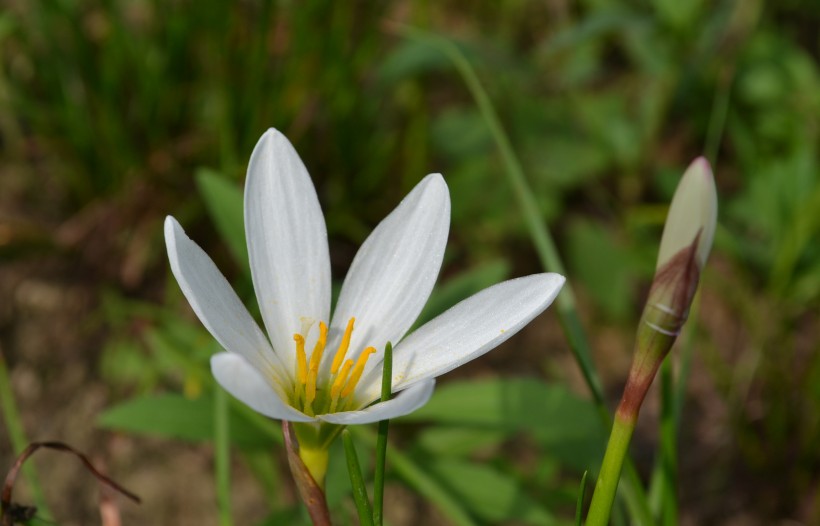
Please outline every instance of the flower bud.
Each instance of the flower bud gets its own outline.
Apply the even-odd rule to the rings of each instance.
[[[644,397],[661,363],[671,348],[686,319],[699,282],[700,273],[710,252],[716,224],[717,200],[713,176],[708,162],[702,157],[695,160],[683,175],[671,203],[661,242],[655,276],[650,290],[637,333],[635,357],[619,411],[635,419]]]
[[[700,273],[710,252],[716,224],[717,202],[714,180],[708,162],[702,157],[695,160],[684,174],[673,197],[663,232],[655,275],[644,313],[644,321],[650,328],[676,336],[685,321],[699,281]]]

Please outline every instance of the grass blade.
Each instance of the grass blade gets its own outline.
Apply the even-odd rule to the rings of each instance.
[[[230,439],[228,395],[223,389],[217,388],[215,393],[214,412],[214,446],[217,501],[219,520],[219,526],[232,526],[231,498],[230,487]]]
[[[342,437],[346,456],[348,470],[354,498],[361,526],[373,526],[373,514],[368,497],[367,491],[362,474],[356,451],[349,430],[345,429],[342,433]]]
[[[458,47],[448,40],[412,27],[402,26],[401,31],[407,36],[427,43],[441,50],[452,62],[464,81],[490,130],[502,157],[506,174],[521,208],[530,234],[543,267],[549,271],[566,274],[565,268],[559,255],[553,239],[543,222],[537,203],[527,182],[520,161],[515,153],[489,97],[469,62]],[[572,350],[596,401],[603,403],[604,399],[601,381],[592,363],[590,347],[577,314],[575,295],[571,287],[567,282],[556,300],[556,304],[563,328],[568,338]]]
[[[28,446],[20,416],[17,410],[4,356],[0,353],[0,405],[2,409],[7,430],[15,455],[20,455]],[[45,497],[34,468],[33,464],[26,464],[22,467],[23,475],[29,484],[34,502],[40,515],[48,519],[51,517],[47,507]]]
[[[662,401],[660,427],[661,443],[660,449],[662,486],[661,493],[662,510],[661,523],[665,526],[676,526],[678,512],[676,494],[677,466],[677,427],[675,390],[672,363],[668,356],[661,368],[661,397]]]
[[[586,485],[587,481],[588,471],[585,470],[580,483],[579,492],[576,504],[575,526],[582,526],[583,512],[583,506],[584,502]]]
[[[410,458],[398,450],[390,448],[389,453],[391,460],[391,468],[398,477],[427,500],[432,503],[456,526],[477,526],[475,522],[459,502],[436,480]],[[350,428],[353,433],[370,444],[376,444],[377,438],[374,433],[363,426],[355,426]]]
[[[532,192],[526,180],[521,163],[514,151],[488,95],[469,62],[457,46],[445,38],[408,26],[398,26],[398,31],[405,36],[428,44],[438,49],[450,59],[464,81],[487,124],[502,156],[506,173],[524,215],[530,234],[543,267],[549,271],[565,274],[565,268],[553,240],[542,219]],[[598,407],[605,428],[609,428],[613,423],[606,404],[602,385],[591,358],[591,349],[577,311],[574,293],[570,284],[566,282],[555,303],[560,322],[574,356],[581,369],[586,382]],[[631,515],[639,525],[652,525],[652,519],[646,496],[637,473],[628,457],[623,468],[624,480],[622,491]]]
[[[376,526],[381,526],[383,521],[383,507],[384,487],[387,441],[389,426],[389,420],[384,420],[379,422],[378,427],[378,434],[376,446],[376,459],[374,481],[373,521]],[[387,341],[383,361],[381,402],[387,401],[391,398],[392,384],[392,343]]]

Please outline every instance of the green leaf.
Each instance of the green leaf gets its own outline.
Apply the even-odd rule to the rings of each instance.
[[[492,379],[454,382],[441,386],[428,404],[415,412],[400,419],[404,422],[425,421],[443,424],[478,427],[483,429],[527,432],[566,465],[580,469],[597,465],[606,438],[601,428],[597,411],[592,402],[580,398],[561,386],[545,384],[534,379]]]
[[[467,461],[439,458],[429,464],[428,469],[455,495],[466,504],[467,508],[479,518],[495,523],[517,520],[530,524],[549,525],[557,523],[555,518],[526,495],[514,477],[486,465],[480,465]]]
[[[422,43],[411,41],[404,41],[399,44],[383,61],[378,73],[381,82],[387,85],[430,72],[442,70],[449,66],[447,58],[433,48]]]
[[[139,397],[109,409],[99,417],[98,424],[103,427],[138,434],[163,437],[195,442],[212,441],[214,429],[213,408],[214,403],[211,396],[207,395],[194,399],[187,399],[179,394],[164,394]],[[276,426],[264,426],[268,422],[260,415],[262,422],[258,421],[255,413],[245,412],[235,404],[231,404],[230,418],[231,440],[236,445],[247,448],[270,447],[272,441],[282,442],[278,435]]]
[[[250,270],[244,231],[243,198],[243,191],[235,184],[217,173],[207,169],[199,169],[196,178],[199,191],[205,202],[207,210],[221,238],[226,244],[235,260],[245,272]]]
[[[480,450],[495,448],[514,433],[510,430],[484,429],[477,429],[473,427],[453,427],[437,426],[422,430],[417,437],[417,443],[427,451],[437,455],[457,457],[467,457]]]
[[[572,223],[569,236],[569,255],[570,267],[587,292],[609,317],[621,320],[625,319],[631,311],[632,266],[628,251],[617,243],[610,232],[600,225],[586,220],[579,220]]]

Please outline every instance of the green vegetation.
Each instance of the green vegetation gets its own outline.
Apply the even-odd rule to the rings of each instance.
[[[671,525],[670,506],[694,523],[722,523],[741,516],[765,525],[789,518],[807,524],[820,522],[820,327],[820,39],[820,10],[812,1],[741,1],[421,2],[377,3],[57,0],[46,2],[3,2],[0,24],[0,267],[58,257],[74,263],[63,279],[88,284],[97,307],[91,323],[104,348],[86,357],[94,379],[104,381],[111,397],[97,423],[101,428],[192,443],[218,443],[220,481],[193,481],[221,498],[222,524],[231,524],[226,451],[240,452],[268,499],[252,524],[297,524],[308,519],[281,489],[291,484],[271,462],[283,463],[280,427],[217,393],[207,362],[219,346],[193,316],[167,268],[161,220],[172,213],[216,262],[253,312],[254,303],[242,228],[242,179],[252,147],[265,128],[277,127],[292,141],[314,179],[327,220],[335,278],[343,275],[361,241],[407,192],[429,172],[443,172],[452,196],[452,226],[444,267],[424,320],[490,283],[543,269],[517,189],[507,178],[512,153],[520,165],[537,218],[552,234],[572,285],[609,406],[614,408],[628,368],[632,337],[654,267],[666,205],[686,165],[700,154],[712,161],[719,192],[720,216],[715,245],[687,331],[663,371],[675,405],[645,410],[635,433],[632,459],[642,481],[653,481],[646,506],[658,521]],[[526,333],[466,371],[444,378],[428,406],[390,426],[386,484],[406,488],[452,524],[571,524],[580,478],[588,468],[591,492],[609,432],[551,312]],[[340,443],[328,472],[328,505],[343,524],[356,516]],[[467,61],[498,120],[488,126],[487,111],[443,48],[409,34],[406,27],[418,28]],[[664,494],[661,442],[676,444],[678,501]],[[372,428],[351,429],[367,483],[377,434]],[[11,371],[24,359],[2,338],[4,360]],[[634,507],[617,506],[614,524],[628,524]],[[385,497],[385,524],[391,524],[390,499]],[[501,129],[512,152],[497,146]],[[233,513],[247,517],[234,500]]]

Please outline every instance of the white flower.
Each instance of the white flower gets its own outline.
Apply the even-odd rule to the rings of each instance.
[[[408,414],[425,404],[432,394],[436,377],[483,354],[502,343],[550,305],[565,280],[558,274],[539,274],[503,282],[475,294],[402,339],[420,313],[431,292],[442,262],[449,226],[450,204],[447,186],[439,173],[427,176],[371,234],[356,254],[341,291],[334,315],[330,320],[331,285],[326,226],[314,188],[304,165],[287,138],[272,128],[259,139],[249,162],[245,191],[245,226],[254,287],[269,341],[209,257],[188,238],[174,217],[165,219],[165,237],[172,271],[196,315],[227,352],[212,356],[211,367],[216,380],[231,394],[255,410],[270,417],[295,422],[321,421],[341,425],[369,423]],[[397,395],[389,401],[370,405],[380,397],[383,348],[388,341],[394,342],[392,388]]]

